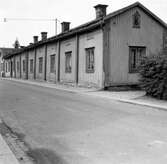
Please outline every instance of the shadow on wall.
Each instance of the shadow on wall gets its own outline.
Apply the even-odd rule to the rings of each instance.
[[[54,151],[42,148],[38,148],[36,149],[32,149],[27,152],[28,155],[34,160],[35,164],[67,164],[59,155],[54,152]]]

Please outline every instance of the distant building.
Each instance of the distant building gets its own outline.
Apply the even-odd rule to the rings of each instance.
[[[34,35],[34,43],[4,57],[6,63],[10,62],[12,66],[11,73],[5,76],[9,75],[16,78],[30,79],[51,81],[55,83],[69,83],[87,86],[95,86],[100,88],[113,85],[126,85],[137,84],[139,79],[137,68],[141,57],[157,53],[167,46],[167,24],[165,23],[140,3],[137,2],[129,6],[106,15],[106,11],[107,5],[102,5],[100,4],[95,6],[96,16],[94,20],[75,28],[70,29],[70,22],[62,22],[62,33],[48,39],[46,31],[41,33],[42,38],[38,42],[38,37]]]
[[[7,55],[14,52],[15,48],[6,48],[2,47],[4,48],[0,48],[0,77],[5,76],[5,70],[10,70],[8,71],[11,72],[10,67],[10,63],[6,62],[6,65],[5,67],[4,60],[3,58]],[[10,72],[9,75],[7,74],[8,77],[10,74]],[[6,66],[6,69],[5,68]]]

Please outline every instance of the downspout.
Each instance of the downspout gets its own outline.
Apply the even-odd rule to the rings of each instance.
[[[36,49],[35,47],[34,58],[34,81],[36,78]]]
[[[102,82],[103,80],[102,85],[103,89],[105,87],[106,79],[106,70],[105,66],[106,62],[106,57],[105,42],[105,34],[106,30],[105,32],[104,22],[104,18],[102,18],[100,26],[101,26],[103,37],[103,46],[102,44],[103,48],[103,55],[102,53],[103,60],[102,58],[103,62],[102,64],[103,64],[102,72],[103,70],[102,75]]]
[[[79,77],[79,37],[77,33],[76,36],[76,84],[78,84],[78,83],[79,79],[78,81]]]
[[[10,58],[10,63],[9,61],[10,65],[10,76],[12,79],[13,69],[12,58]]]
[[[28,68],[29,68],[28,65],[29,55],[27,51],[26,56],[26,78],[28,81],[28,71],[29,73]]]
[[[45,69],[44,74],[44,79],[46,82],[47,78],[46,76],[47,72],[47,43],[45,46],[45,64],[44,67],[45,67],[44,71]]]
[[[108,86],[109,84],[109,61],[110,63],[109,58],[109,36],[108,27],[106,22],[104,22],[104,18],[103,18],[101,26],[103,33],[103,74],[104,72],[103,81],[103,86],[104,88]]]
[[[58,74],[57,79],[59,83],[60,81],[60,41],[58,41]]]
[[[21,64],[21,53],[20,55],[20,78],[22,78],[22,74],[21,69],[22,71]]]
[[[14,55],[14,78],[16,78],[16,57]]]

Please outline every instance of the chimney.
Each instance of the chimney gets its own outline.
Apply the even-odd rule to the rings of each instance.
[[[62,33],[65,32],[69,31],[70,27],[70,22],[63,22],[61,23],[62,27]]]
[[[105,16],[106,16],[106,8],[109,6],[107,5],[99,4],[95,6],[94,6],[96,13],[96,19],[101,18]]]
[[[33,36],[33,40],[35,44],[36,43],[38,42],[38,36]]]
[[[41,32],[41,39],[42,41],[47,39],[47,32]]]

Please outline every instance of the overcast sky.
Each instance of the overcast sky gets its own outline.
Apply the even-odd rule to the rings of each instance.
[[[95,18],[95,11],[93,7],[98,4],[108,4],[107,13],[112,12],[116,10],[136,2],[136,0],[78,0],[1,0],[0,7],[0,47],[11,47],[17,37],[21,45],[27,45],[33,41],[33,35],[40,35],[40,31],[47,31],[49,37],[55,35],[55,25],[54,21],[30,21],[20,20],[16,21],[8,19],[9,18],[24,18],[37,19],[35,18],[42,19],[53,19],[57,18],[60,22],[67,21],[71,22],[71,27],[74,27],[91,20]],[[164,21],[167,22],[167,0],[140,0],[140,4],[141,3],[159,17]],[[60,24],[58,21],[59,30],[60,32]],[[6,22],[4,22],[4,18],[7,18]]]

